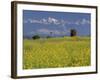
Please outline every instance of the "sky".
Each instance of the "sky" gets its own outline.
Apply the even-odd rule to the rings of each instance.
[[[52,36],[56,37],[57,36],[68,36],[70,35],[70,31],[71,29],[75,29],[77,31],[77,35],[80,36],[89,36],[90,34],[91,26],[90,22],[91,24],[91,14],[89,13],[83,13],[67,12],[63,12],[43,11],[26,10],[25,10],[23,10],[23,33],[24,37],[31,37],[38,34],[38,35],[43,36],[50,36],[50,32],[52,32]]]

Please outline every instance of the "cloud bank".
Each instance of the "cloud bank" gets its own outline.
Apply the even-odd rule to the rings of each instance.
[[[53,30],[47,29],[43,28],[45,29],[38,29],[36,32],[44,34],[50,34],[50,32],[51,32],[56,35],[60,35],[61,33],[61,31],[57,30]]]
[[[27,23],[36,24],[34,23],[39,24],[50,25],[48,24],[57,25],[63,25],[61,26],[73,24],[74,25],[81,25],[90,24],[90,21],[84,18],[80,20],[72,21],[60,19],[58,19],[51,17],[47,17],[49,18],[36,19],[30,19],[24,20],[24,23]]]

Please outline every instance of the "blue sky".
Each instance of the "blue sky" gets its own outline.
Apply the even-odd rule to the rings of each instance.
[[[79,36],[86,36],[90,35],[91,26],[90,22],[91,24],[91,14],[87,13],[83,13],[67,12],[60,12],[44,11],[39,11],[27,10],[23,10],[23,30],[24,36],[27,36],[32,37],[34,35],[38,34],[42,36],[45,35],[45,36],[50,35],[50,32],[54,33],[51,35],[55,36],[59,36],[68,35],[66,36],[70,35],[70,29],[76,29],[78,37]]]

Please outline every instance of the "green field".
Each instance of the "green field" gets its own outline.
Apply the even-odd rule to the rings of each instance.
[[[42,68],[48,68],[65,67],[72,67],[85,66],[89,66],[91,64],[90,57],[91,56],[90,51],[91,51],[90,48],[90,37],[64,37],[60,38],[56,38],[40,39],[33,40],[31,39],[24,39],[23,50],[24,50],[23,55],[23,69],[27,69]]]

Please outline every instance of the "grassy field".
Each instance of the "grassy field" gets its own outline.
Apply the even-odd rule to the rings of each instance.
[[[68,67],[89,66],[91,64],[90,59],[90,38],[88,37],[73,37],[75,38],[67,37],[63,37],[61,38],[50,38],[46,39],[30,40],[24,39],[24,43],[23,48],[24,48],[23,57],[23,69],[27,69],[40,68],[47,68],[64,67]]]

